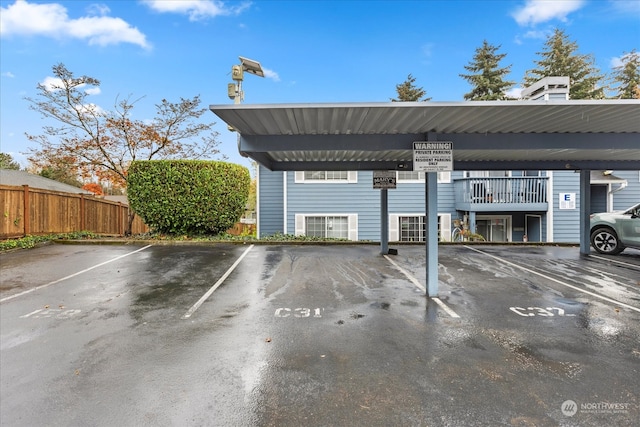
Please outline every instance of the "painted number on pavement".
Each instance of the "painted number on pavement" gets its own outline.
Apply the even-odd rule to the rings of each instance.
[[[39,309],[30,313],[20,316],[20,318],[49,318],[64,319],[68,319],[82,311],[78,309]]]
[[[322,313],[324,310],[324,308],[316,308],[312,309],[308,308],[297,308],[293,309],[289,308],[278,308],[275,312],[275,317],[286,318],[288,317],[305,318],[311,317],[318,318],[322,317]]]
[[[567,314],[563,309],[556,307],[549,307],[545,308],[535,307],[529,307],[525,308],[519,307],[510,307],[511,311],[521,316],[526,317],[542,316],[543,317],[552,317],[556,316],[561,317],[571,317],[576,315],[574,314]]]

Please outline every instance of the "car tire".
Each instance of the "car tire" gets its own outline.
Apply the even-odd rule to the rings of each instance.
[[[607,227],[601,227],[592,231],[591,236],[591,244],[598,253],[610,255],[614,255],[623,251],[624,247],[620,241],[615,231]]]

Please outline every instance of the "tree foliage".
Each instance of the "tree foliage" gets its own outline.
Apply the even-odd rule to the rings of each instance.
[[[95,183],[87,183],[82,186],[82,189],[89,191],[94,194],[97,195],[104,195],[103,189],[102,188],[99,184]]]
[[[422,87],[416,87],[415,84],[416,79],[410,74],[409,74],[406,81],[400,84],[396,85],[397,99],[391,98],[390,100],[393,102],[405,102],[428,101],[432,98],[425,98],[426,92]]]
[[[463,67],[472,74],[459,74],[472,85],[472,90],[464,95],[464,100],[502,100],[510,98],[505,94],[516,82],[503,80],[510,73],[511,65],[504,67],[500,67],[500,63],[507,55],[503,53],[497,53],[501,46],[494,46],[484,40],[482,46],[476,49],[473,59],[469,64]]]
[[[9,154],[0,152],[0,169],[20,170],[21,168],[20,164],[14,160],[12,156]]]
[[[245,209],[251,180],[248,169],[237,164],[215,161],[185,161],[168,160],[164,161],[134,161],[129,170],[129,182],[128,195],[131,208],[155,231],[174,234],[196,234],[217,233],[225,231],[232,227],[240,218]]]
[[[83,185],[80,179],[83,175],[80,171],[75,156],[69,156],[61,155],[58,157],[51,157],[46,159],[42,159],[36,171],[38,175],[50,179],[70,185],[80,188]]]
[[[525,85],[529,86],[542,78],[555,76],[559,77],[567,75],[570,79],[570,99],[601,99],[605,97],[604,77],[596,67],[593,55],[579,54],[577,43],[570,40],[563,30],[556,28],[553,34],[548,37],[541,52],[536,53],[541,58],[533,62],[538,66],[526,72],[524,77]]]
[[[177,104],[164,99],[156,106],[156,115],[151,121],[135,120],[132,113],[135,105],[139,100],[117,100],[112,111],[105,110],[88,100],[92,90],[100,86],[99,80],[88,76],[76,76],[61,63],[52,67],[56,83],[52,85],[37,84],[38,98],[26,98],[31,108],[55,124],[43,126],[44,133],[40,135],[26,135],[30,141],[38,143],[39,147],[29,149],[29,161],[38,168],[59,163],[59,159],[73,158],[80,174],[85,177],[91,176],[116,186],[126,187],[128,170],[131,162],[141,159],[189,159],[212,158],[220,155],[217,140],[218,133],[212,130],[215,123],[202,123],[197,120],[208,110],[200,107],[200,96],[189,99],[181,98]]]
[[[622,64],[614,68],[613,73],[613,80],[616,92],[614,96],[615,98],[626,99],[640,99],[640,55],[635,48],[632,51],[623,55],[621,59]]]

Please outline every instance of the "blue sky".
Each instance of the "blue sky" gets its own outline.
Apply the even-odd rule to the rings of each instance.
[[[578,44],[580,53],[593,55],[601,72],[609,74],[624,53],[640,48],[640,1],[607,0],[379,1],[293,1],[263,0],[235,2],[199,0],[99,1],[0,1],[0,149],[25,165],[24,153],[29,145],[24,133],[41,134],[44,122],[38,113],[29,110],[25,97],[35,97],[37,84],[47,82],[54,64],[62,63],[76,75],[87,75],[101,80],[100,90],[90,96],[91,102],[111,111],[118,97],[142,98],[134,108],[134,119],[151,119],[156,105],[164,98],[174,102],[200,95],[203,105],[233,103],[227,96],[231,68],[241,56],[259,61],[265,70],[266,78],[244,75],[245,104],[298,103],[387,102],[396,95],[395,87],[411,73],[433,101],[461,101],[471,87],[460,76],[485,38],[507,55],[501,66],[512,65],[510,79],[520,88],[526,70],[532,69],[545,40],[557,26]],[[238,155],[235,135],[211,112],[202,119],[217,122],[221,150],[230,161],[248,166],[249,162]]]

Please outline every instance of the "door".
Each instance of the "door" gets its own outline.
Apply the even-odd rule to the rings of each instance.
[[[501,242],[507,242],[511,240],[511,216],[482,216],[478,215],[476,221],[476,232],[484,237],[486,241]]]
[[[542,242],[542,220],[540,215],[525,215],[525,234],[527,237],[529,242]]]

